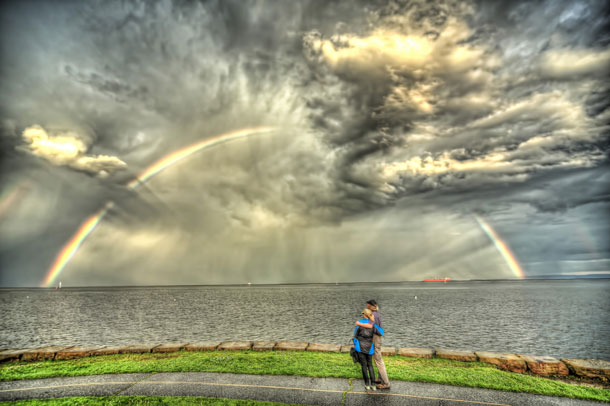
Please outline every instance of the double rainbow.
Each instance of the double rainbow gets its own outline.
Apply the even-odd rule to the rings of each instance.
[[[154,163],[148,167],[139,175],[126,185],[131,190],[135,190],[140,186],[162,171],[201,150],[223,143],[252,135],[271,132],[275,128],[267,127],[254,127],[222,134],[196,143],[169,154]],[[51,286],[87,238],[94,230],[108,212],[114,205],[114,201],[107,201],[103,207],[84,221],[73,236],[63,247],[57,256],[42,283],[43,287]]]
[[[490,239],[498,250],[511,270],[514,275],[520,279],[524,279],[525,275],[521,267],[516,258],[507,245],[498,235],[487,222],[477,215],[474,216],[480,226]]]

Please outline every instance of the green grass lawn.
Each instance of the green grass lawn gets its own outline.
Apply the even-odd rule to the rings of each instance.
[[[303,406],[301,405],[291,405],[282,403],[247,400],[241,400],[218,398],[192,397],[164,397],[156,396],[152,397],[138,396],[116,396],[114,397],[74,397],[51,399],[42,399],[4,402],[0,402],[0,405],[21,406],[87,406],[91,405],[128,406],[136,405],[143,406],[163,406],[167,405],[178,406],[189,406],[193,405],[204,406]]]
[[[278,351],[226,351],[192,352],[181,351],[174,353],[127,354],[92,357],[63,361],[17,362],[0,364],[0,381],[68,376],[127,373],[180,372],[215,372],[276,375],[294,375],[314,377],[361,378],[360,366],[352,362],[349,354]],[[539,394],[610,402],[610,390],[571,383],[531,375],[506,372],[486,363],[453,361],[442,359],[424,359],[393,356],[384,358],[390,380],[425,382]]]

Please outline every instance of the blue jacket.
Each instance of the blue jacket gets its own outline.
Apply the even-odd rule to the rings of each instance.
[[[354,342],[354,349],[358,352],[372,355],[374,352],[373,338],[373,334],[377,334],[383,336],[384,332],[382,328],[375,324],[373,324],[373,328],[363,328],[359,326],[355,326],[353,342]],[[363,319],[358,322],[365,323],[370,323],[370,320],[366,319]]]

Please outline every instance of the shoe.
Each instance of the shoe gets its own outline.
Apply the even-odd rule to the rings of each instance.
[[[365,386],[365,390],[366,392],[370,391],[370,386],[366,385]]]
[[[376,391],[376,387],[375,386],[371,386],[372,391]]]
[[[390,389],[390,385],[388,384],[379,384],[375,387],[378,389]]]

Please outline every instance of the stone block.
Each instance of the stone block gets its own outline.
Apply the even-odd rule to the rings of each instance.
[[[129,346],[107,346],[109,347],[104,347],[97,350],[93,351],[91,355],[93,356],[110,355],[117,354],[121,353],[121,350],[125,349]]]
[[[561,361],[565,363],[571,372],[579,376],[591,378],[597,378],[606,381],[610,380],[610,361],[589,359],[561,359]]]
[[[142,344],[138,344],[136,345],[131,345],[120,348],[119,351],[120,354],[143,353],[149,353],[158,345]]]
[[[275,349],[277,350],[292,351],[305,351],[309,343],[305,342],[295,341],[283,341],[278,343]]]
[[[65,360],[79,358],[87,357],[92,355],[96,351],[105,347],[101,346],[76,346],[60,351],[56,352],[55,360]]]
[[[438,349],[437,349],[436,348],[435,353],[438,358],[462,361],[469,361],[467,362],[477,361],[477,357],[473,351],[463,350]]]
[[[527,366],[525,360],[516,354],[505,353],[487,352],[475,352],[481,362],[484,362],[497,365],[503,369],[508,370],[514,372],[522,373],[527,370]]]
[[[27,351],[22,354],[21,359],[23,361],[30,361],[53,360],[57,352],[64,350],[72,347],[66,346],[48,346]]]
[[[222,342],[215,342],[208,341],[204,342],[200,342],[190,343],[183,348],[187,351],[209,351],[216,350],[221,343]]]
[[[154,353],[163,353],[176,352],[182,350],[185,346],[189,344],[190,343],[166,343],[153,348],[152,351]]]
[[[349,353],[351,348],[355,347],[353,346],[355,345],[342,345],[340,349],[340,352],[343,353]]]
[[[272,341],[258,341],[253,343],[252,350],[257,351],[270,351],[274,349],[277,343],[278,342]]]
[[[396,355],[397,351],[395,347],[390,347],[382,346],[381,348],[381,352],[382,356],[392,356]]]
[[[224,342],[219,345],[217,349],[220,350],[250,350],[252,346],[253,343],[250,341],[231,341],[229,342]]]
[[[527,365],[529,370],[536,374],[541,375],[569,375],[569,370],[566,365],[562,362],[552,357],[548,356],[539,356],[519,355],[523,358]]]
[[[307,347],[306,351],[315,352],[323,352],[325,353],[330,352],[340,352],[341,346],[337,344],[326,344],[312,343]]]
[[[32,349],[9,349],[0,352],[0,362],[16,361],[20,359],[23,353],[24,353],[31,350]]]
[[[413,348],[405,347],[398,349],[398,355],[407,357],[428,358],[428,359],[433,358],[434,354],[435,354],[435,350],[426,348]]]

